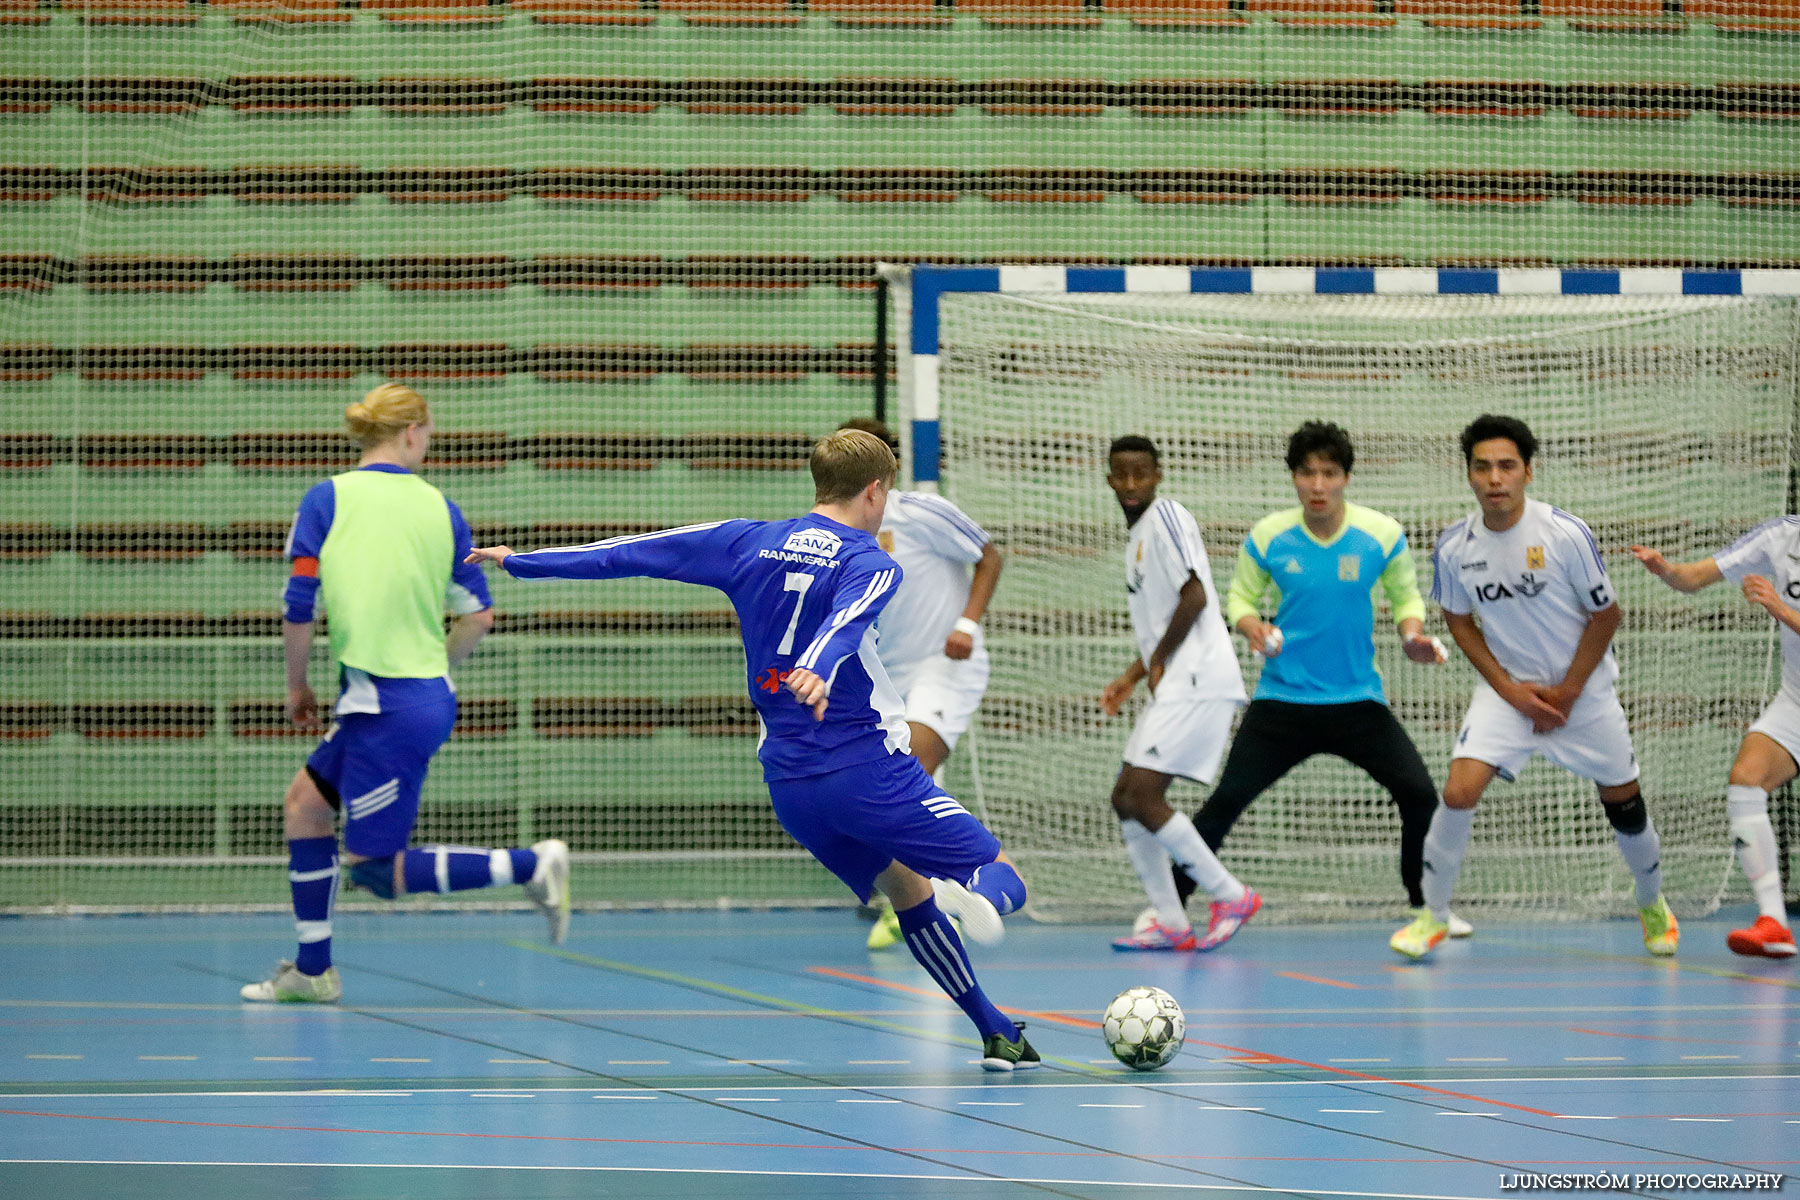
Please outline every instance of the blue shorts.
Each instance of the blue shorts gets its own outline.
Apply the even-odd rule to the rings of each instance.
[[[351,713],[339,717],[306,762],[308,772],[329,801],[345,810],[344,848],[354,854],[374,858],[395,854],[408,846],[430,760],[449,736],[458,712],[454,695],[447,695],[441,703],[412,706],[394,712],[377,714]]]
[[[775,814],[784,828],[865,903],[873,894],[875,877],[896,860],[923,876],[967,880],[977,869],[994,861],[1002,848],[992,833],[934,782],[911,755],[896,753],[885,758],[821,775],[768,782]]]

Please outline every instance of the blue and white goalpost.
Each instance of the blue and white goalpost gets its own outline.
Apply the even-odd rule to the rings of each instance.
[[[1121,433],[1150,435],[1164,449],[1164,490],[1196,513],[1222,586],[1250,523],[1295,501],[1282,456],[1291,429],[1311,418],[1345,425],[1358,445],[1350,498],[1401,519],[1426,588],[1435,533],[1474,507],[1456,445],[1458,430],[1485,410],[1522,416],[1541,437],[1534,494],[1580,515],[1596,530],[1629,619],[1617,642],[1646,792],[1662,831],[1669,895],[1681,912],[1706,911],[1742,885],[1731,865],[1721,799],[1731,752],[1778,677],[1770,622],[1723,588],[1684,598],[1649,580],[1625,550],[1639,541],[1684,558],[1708,554],[1762,518],[1790,509],[1800,378],[1800,270],[1095,267],[1026,265],[883,268],[893,292],[905,474],[915,488],[939,488],[989,529],[1009,560],[989,622],[995,674],[979,723],[980,792],[990,819],[1029,872],[1044,916],[1120,915],[1142,904],[1106,801],[1129,723],[1103,719],[1094,698],[1132,658],[1119,557],[1126,530],[1104,481],[1106,445]],[[1270,914],[1398,916],[1397,820],[1384,794],[1346,764],[1318,760],[1293,773],[1252,808],[1225,847],[1225,861],[1272,899]],[[1470,907],[1570,917],[1629,912],[1630,887],[1589,784],[1541,766],[1484,802],[1462,887]],[[1377,651],[1392,702],[1440,780],[1474,675],[1461,660],[1436,670],[1404,664],[1392,634],[1380,632]],[[1178,783],[1179,804],[1191,808],[1205,790]]]

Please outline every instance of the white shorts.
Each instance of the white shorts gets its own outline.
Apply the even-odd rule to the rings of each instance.
[[[1484,681],[1478,683],[1452,751],[1452,758],[1467,758],[1493,765],[1502,779],[1513,781],[1535,754],[1603,787],[1619,786],[1638,779],[1639,768],[1632,745],[1626,716],[1613,688],[1583,693],[1565,726],[1541,734],[1534,731],[1530,719],[1507,703]]]
[[[954,749],[961,735],[967,731],[988,684],[990,671],[990,660],[984,644],[979,638],[969,659],[953,660],[939,652],[909,667],[892,673],[892,681],[905,702],[905,720],[932,729],[950,750]]]
[[[1235,718],[1246,702],[1235,698],[1206,698],[1165,692],[1155,696],[1137,719],[1123,754],[1124,764],[1211,785],[1217,778]]]
[[[1779,692],[1747,731],[1763,734],[1781,746],[1796,762],[1800,764],[1800,704],[1785,692]]]

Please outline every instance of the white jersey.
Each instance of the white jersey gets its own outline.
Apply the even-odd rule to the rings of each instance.
[[[1800,607],[1800,516],[1783,516],[1766,521],[1712,557],[1721,574],[1732,583],[1741,585],[1747,575],[1756,574],[1766,577],[1789,605]],[[1777,623],[1780,630],[1783,662],[1781,693],[1800,703],[1800,635],[1784,624]]]
[[[1141,660],[1147,667],[1179,602],[1180,591],[1191,575],[1200,579],[1207,602],[1183,642],[1168,659],[1156,697],[1188,695],[1198,698],[1244,700],[1246,696],[1239,664],[1227,629],[1204,545],[1193,515],[1179,502],[1165,498],[1156,500],[1131,528],[1125,559],[1128,607]]]
[[[878,654],[890,675],[899,675],[933,655],[942,654],[946,641],[967,605],[970,591],[969,567],[980,560],[990,539],[985,531],[949,500],[933,494],[890,491],[878,536],[879,545],[900,565],[904,577],[894,599],[883,611],[878,621]]]
[[[1527,499],[1524,513],[1510,529],[1497,533],[1486,528],[1479,511],[1448,527],[1435,544],[1432,598],[1449,614],[1478,614],[1483,635],[1496,660],[1517,681],[1555,685],[1565,677],[1591,616],[1614,604],[1614,592],[1593,534],[1579,518],[1541,502]],[[1610,688],[1619,674],[1611,646],[1587,683],[1588,690]]]

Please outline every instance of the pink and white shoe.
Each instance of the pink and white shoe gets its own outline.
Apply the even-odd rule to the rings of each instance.
[[[1190,952],[1195,950],[1197,944],[1195,931],[1190,927],[1177,931],[1169,928],[1153,920],[1147,927],[1128,936],[1115,939],[1112,944],[1114,950],[1129,952]]]
[[[1210,919],[1207,933],[1197,941],[1196,950],[1203,952],[1213,950],[1230,940],[1240,927],[1259,911],[1262,904],[1260,896],[1252,889],[1246,888],[1243,896],[1234,901],[1213,901],[1210,906]]]

